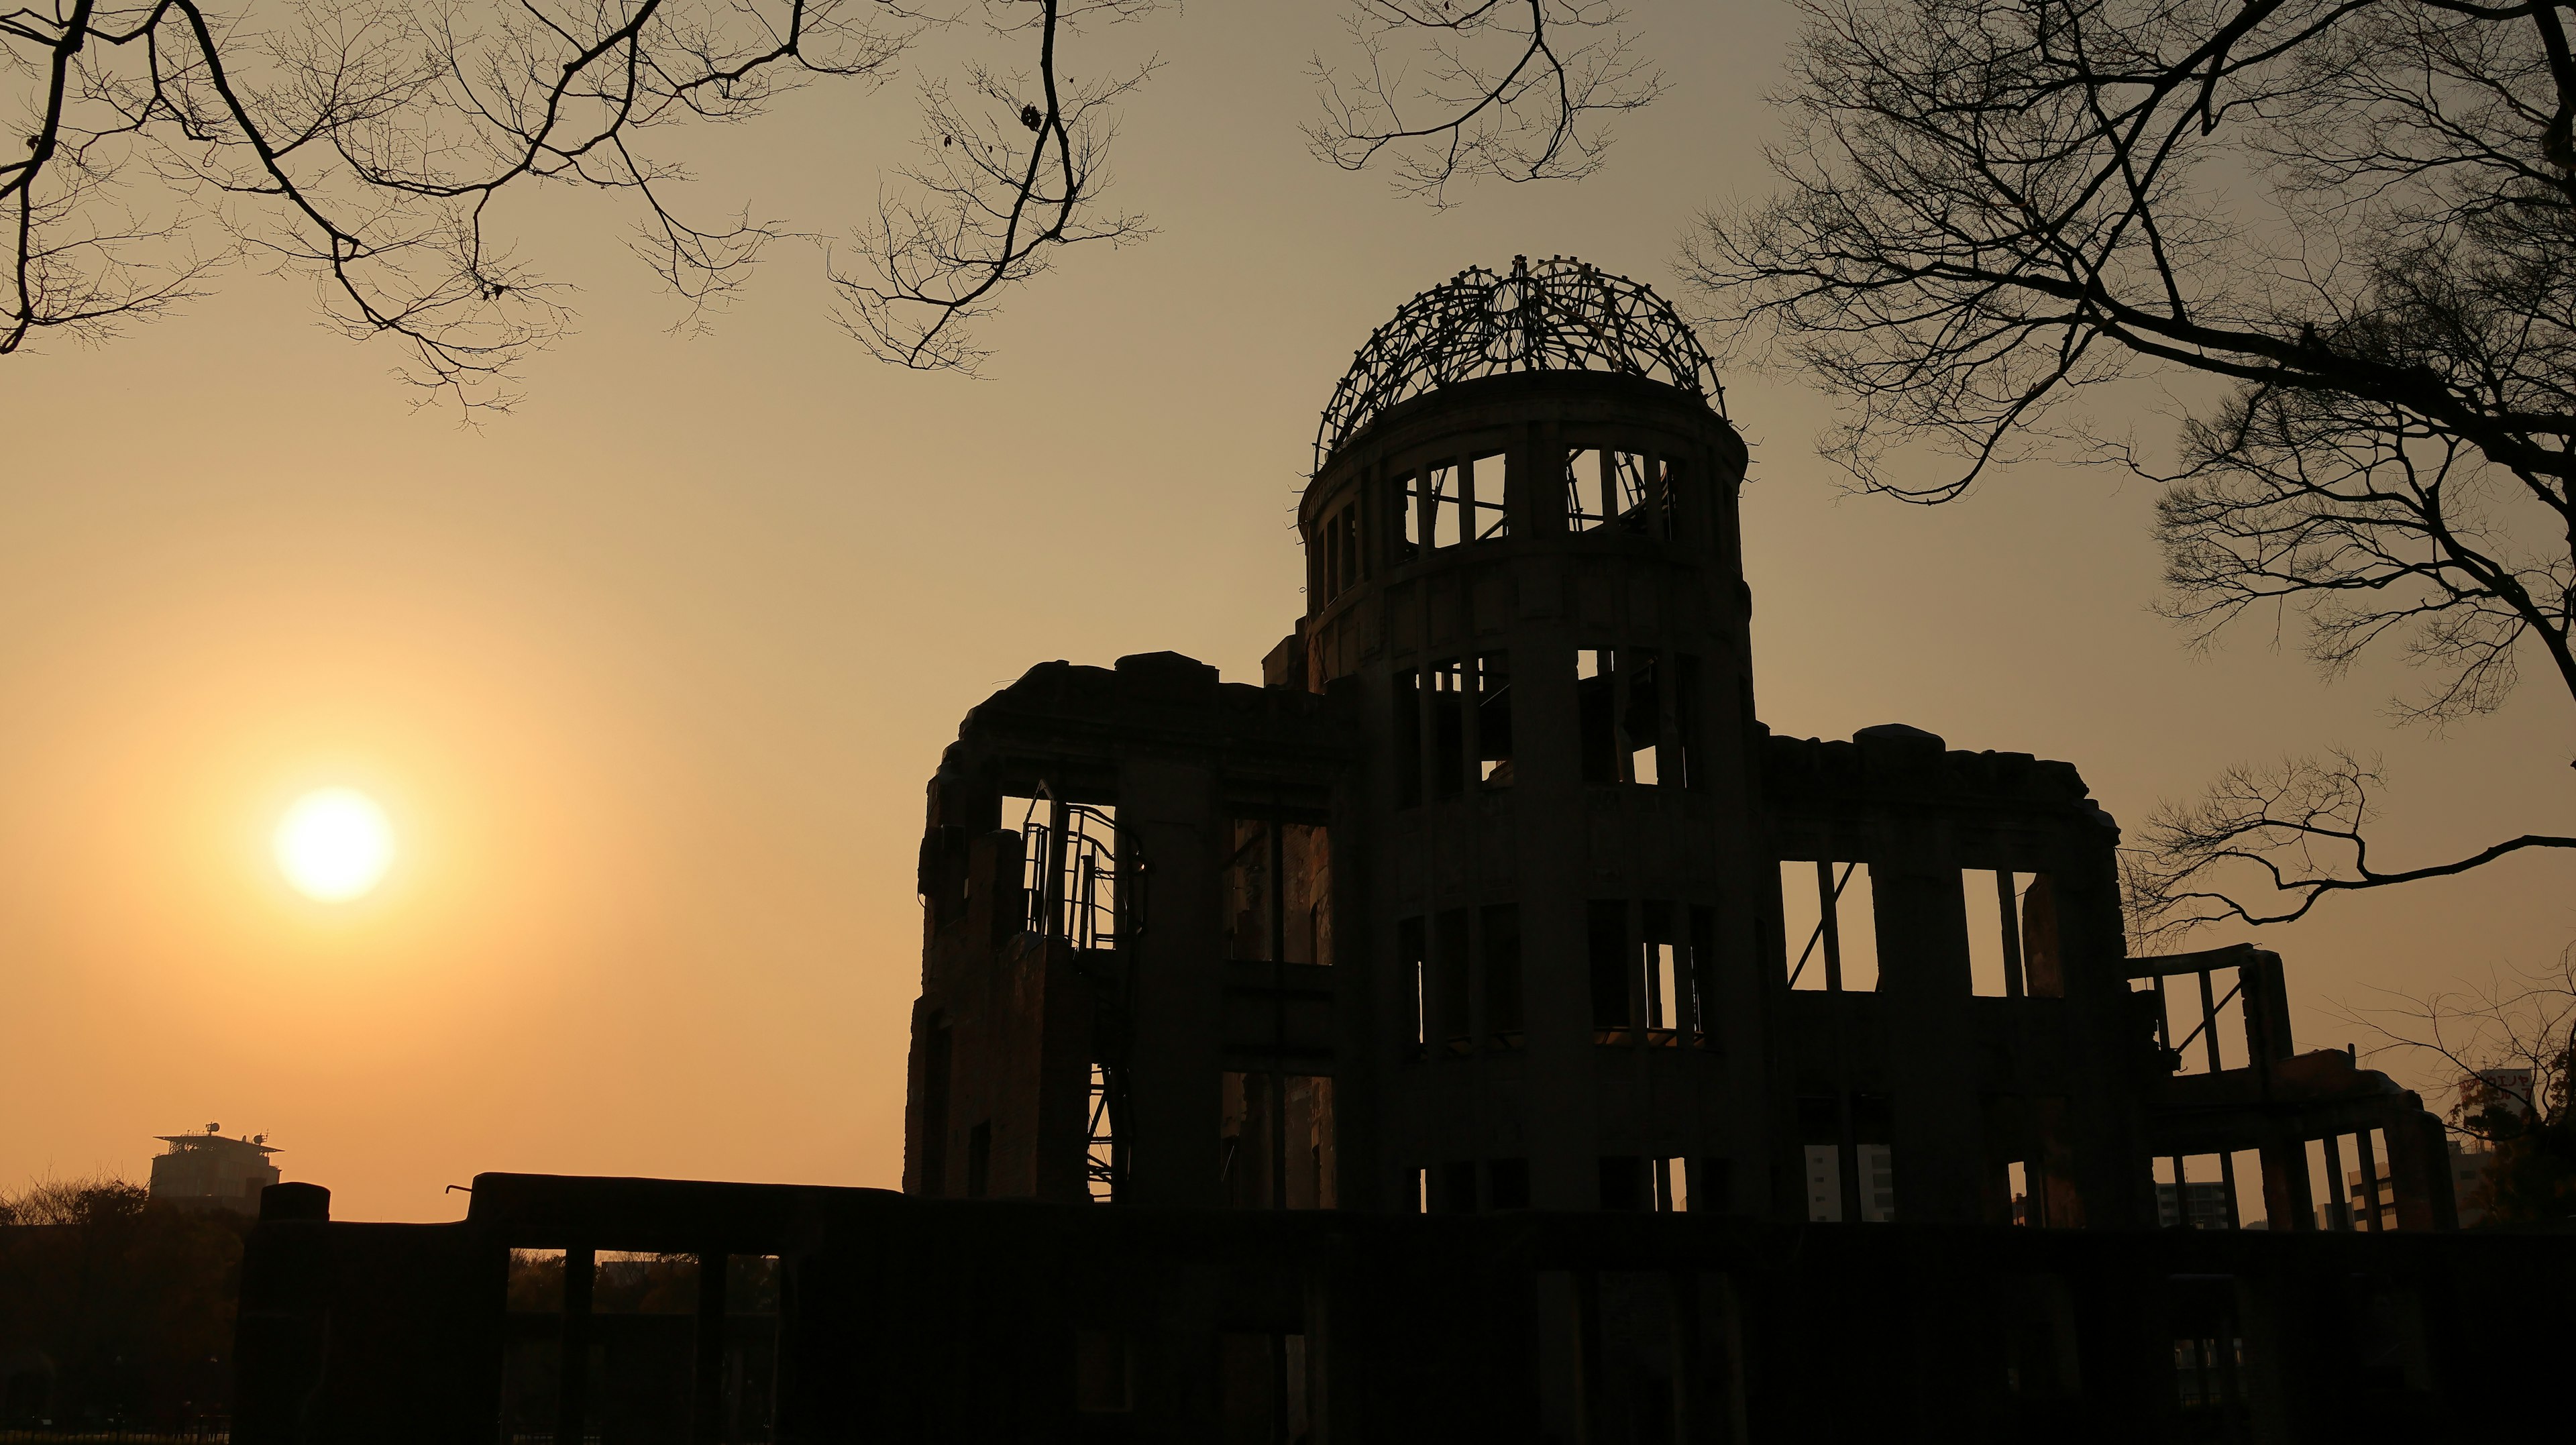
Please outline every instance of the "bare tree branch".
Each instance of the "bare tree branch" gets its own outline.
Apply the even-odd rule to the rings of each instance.
[[[1357,59],[1344,71],[1319,57],[1312,63],[1325,116],[1305,129],[1315,156],[1352,172],[1390,155],[1398,191],[1446,206],[1450,184],[1462,178],[1520,182],[1581,178],[1601,165],[1611,117],[1648,105],[1664,88],[1659,74],[1636,54],[1624,11],[1609,0],[1356,0],[1346,22]]]
[[[844,304],[835,319],[877,358],[912,368],[975,372],[985,355],[970,340],[969,324],[990,312],[1000,289],[1043,273],[1054,249],[1092,240],[1121,245],[1150,234],[1135,216],[1093,213],[1108,180],[1104,157],[1115,128],[1105,119],[1108,107],[1144,82],[1154,63],[1114,79],[1073,84],[1058,72],[1058,37],[1084,14],[1119,22],[1152,10],[1150,0],[1100,0],[1086,7],[1038,0],[1039,62],[1034,76],[1005,76],[977,68],[968,77],[973,104],[960,104],[951,87],[936,83],[924,89],[922,159],[899,173],[921,199],[880,198],[877,219],[852,238],[874,272],[868,279],[833,271]]]
[[[2123,876],[2133,937],[2146,948],[2206,922],[2232,920],[2258,925],[2296,921],[2328,895],[2376,889],[2459,874],[2524,850],[2576,850],[2576,836],[2524,834],[2445,862],[2386,871],[2373,865],[2368,827],[2373,815],[2371,793],[2383,782],[2376,766],[2337,751],[2268,768],[2232,767],[2193,805],[2160,807],[2143,829],[2145,846],[2127,857]]]
[[[219,267],[243,255],[320,281],[329,315],[354,336],[391,338],[404,349],[404,375],[470,409],[508,405],[512,367],[569,323],[561,292],[495,237],[496,202],[544,184],[572,186],[626,199],[637,222],[631,248],[696,316],[725,302],[772,243],[796,233],[743,211],[704,217],[686,198],[694,177],[652,142],[677,125],[746,123],[788,92],[824,80],[876,86],[925,30],[957,21],[884,0],[306,0],[217,11],[205,0],[60,0],[0,12],[0,76],[25,142],[23,159],[0,161],[0,211],[12,238],[0,296],[0,355],[49,332],[100,338],[201,293]],[[1042,270],[1043,248],[1090,236],[1138,234],[1131,219],[1090,220],[1110,128],[1101,107],[1135,84],[1060,86],[1060,43],[1085,19],[1121,19],[1151,8],[1150,0],[989,0],[992,38],[1038,58],[1031,159],[1001,173],[916,168],[908,177],[973,220],[964,228],[889,224],[876,294],[947,307],[899,357],[914,365],[959,364],[954,326],[1006,286]],[[965,128],[934,87],[931,125],[953,136]],[[988,212],[1008,218],[989,237],[975,227]],[[979,94],[1002,87],[976,70]]]

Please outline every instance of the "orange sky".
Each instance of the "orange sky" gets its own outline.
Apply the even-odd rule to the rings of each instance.
[[[1326,6],[1201,5],[1105,49],[1156,48],[1168,63],[1126,113],[1117,194],[1160,230],[1145,246],[1073,254],[990,325],[991,381],[884,370],[828,325],[815,258],[785,250],[708,337],[668,335],[677,310],[625,256],[605,208],[553,203],[525,214],[528,251],[580,290],[581,332],[529,368],[523,409],[470,430],[387,379],[393,356],[322,328],[301,285],[238,272],[221,296],[98,351],[61,345],[7,361],[0,411],[0,943],[0,1190],[48,1173],[143,1172],[156,1135],[205,1124],[270,1132],[286,1175],[332,1185],[341,1218],[454,1218],[476,1170],[527,1169],[891,1185],[898,1179],[904,1032],[919,965],[912,867],[924,782],[962,712],[1035,661],[1176,648],[1248,681],[1301,604],[1290,512],[1319,411],[1354,347],[1407,296],[1466,265],[1565,252],[1664,286],[1692,210],[1756,190],[1786,20],[1781,8],[1639,7],[1674,91],[1626,128],[1606,174],[1574,188],[1480,188],[1440,214],[1305,158],[1306,54],[1335,42]],[[2326,686],[2256,629],[2200,659],[2157,619],[2147,487],[2032,465],[1938,512],[1843,497],[1809,445],[1828,409],[1792,377],[1736,373],[1729,407],[1755,449],[1744,509],[1761,713],[1777,730],[1834,736],[1887,720],[2076,762],[2111,812],[2132,824],[2228,762],[2337,743],[2387,754],[2401,863],[2563,823],[2576,799],[2563,700],[2542,686],[2444,742],[2385,725],[2388,667]],[[2552,956],[2576,931],[2563,865],[2535,858],[2381,899],[2345,902],[2261,940],[2287,955],[2305,1044],[2344,1042],[2328,1004]],[[901,86],[872,99],[814,98],[707,151],[708,196],[831,231],[862,209],[909,127]],[[385,888],[356,906],[305,903],[275,878],[266,834],[300,789],[362,786],[387,804],[405,850]]]

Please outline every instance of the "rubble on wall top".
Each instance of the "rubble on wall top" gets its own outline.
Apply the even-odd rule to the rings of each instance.
[[[1184,721],[1174,714],[1219,714],[1218,718],[1187,718],[1196,725],[1295,726],[1323,716],[1330,708],[1325,696],[1296,690],[1222,681],[1217,668],[1178,653],[1166,651],[1122,656],[1111,669],[1056,660],[1034,665],[1017,680],[970,711],[960,725],[961,738],[998,712],[1059,714],[1085,717],[1150,715],[1167,722]]]
[[[1773,788],[1799,789],[1898,784],[1913,790],[2062,804],[2086,803],[2090,793],[2074,765],[2024,753],[1949,749],[1941,736],[1903,724],[1885,724],[1858,730],[1850,741],[1771,736],[1764,739],[1762,757],[1766,783]]]

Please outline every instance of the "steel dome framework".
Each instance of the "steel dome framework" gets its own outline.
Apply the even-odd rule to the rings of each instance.
[[[1391,407],[1457,381],[1512,372],[1597,371],[1653,379],[1703,399],[1723,416],[1723,394],[1712,362],[1687,322],[1647,286],[1567,257],[1555,257],[1534,265],[1517,256],[1508,275],[1476,266],[1413,298],[1361,346],[1321,417],[1315,459],[1318,472],[1346,441]]]

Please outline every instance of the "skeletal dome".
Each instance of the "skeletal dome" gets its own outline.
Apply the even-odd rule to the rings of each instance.
[[[1687,322],[1649,287],[1564,256],[1533,264],[1517,256],[1508,275],[1475,266],[1410,300],[1361,347],[1321,416],[1315,458],[1318,471],[1347,441],[1389,408],[1452,383],[1489,375],[1533,371],[1595,371],[1652,379],[1704,400],[1723,416],[1722,390],[1712,363]]]

